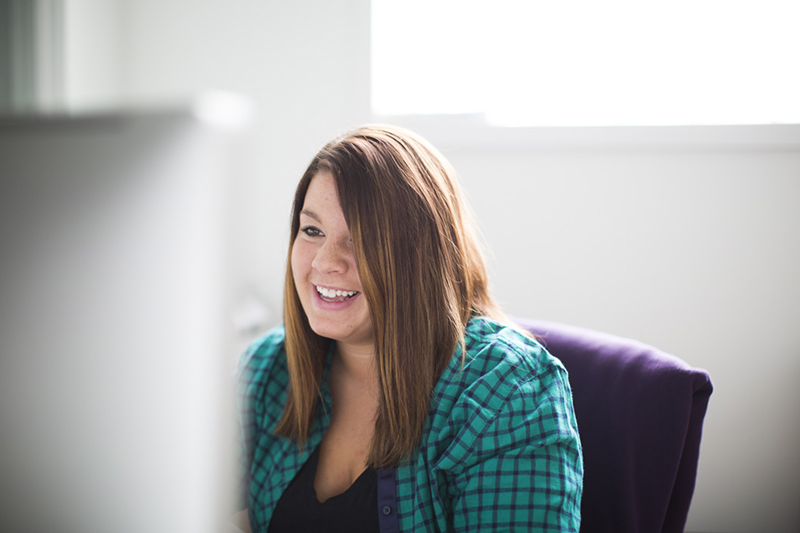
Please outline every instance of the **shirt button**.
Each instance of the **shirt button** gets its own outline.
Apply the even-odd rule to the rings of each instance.
[[[383,514],[386,515],[390,515],[392,511],[392,508],[389,506],[384,506],[382,509]]]

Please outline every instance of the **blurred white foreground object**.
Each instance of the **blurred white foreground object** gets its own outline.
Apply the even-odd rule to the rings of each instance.
[[[106,113],[80,117],[0,117],[0,456],[0,530],[82,532],[219,532],[225,497],[222,412],[224,381],[230,372],[221,353],[225,208],[225,183],[230,165],[232,127],[245,122],[241,106],[225,116],[224,105],[209,116],[209,103],[171,111]]]

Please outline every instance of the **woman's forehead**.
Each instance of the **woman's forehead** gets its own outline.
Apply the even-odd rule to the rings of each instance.
[[[305,196],[303,205],[300,215],[314,219],[321,223],[324,222],[333,222],[340,221],[344,224],[345,218],[339,200],[338,192],[335,179],[331,173],[327,171],[319,171],[311,180]]]

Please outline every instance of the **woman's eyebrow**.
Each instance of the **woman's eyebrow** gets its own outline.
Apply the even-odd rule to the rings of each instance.
[[[304,215],[309,217],[312,218],[318,222],[322,222],[318,215],[312,211],[307,209],[303,209],[302,211],[301,209],[300,215]]]

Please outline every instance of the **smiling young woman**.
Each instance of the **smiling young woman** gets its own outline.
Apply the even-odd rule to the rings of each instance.
[[[255,531],[370,531],[519,530],[578,531],[582,481],[581,451],[566,371],[537,342],[510,327],[489,293],[485,265],[455,173],[440,153],[418,136],[401,128],[374,126],[361,128],[332,141],[316,155],[298,184],[294,201],[284,299],[284,324],[255,342],[243,357],[239,369],[244,489],[250,524]]]

